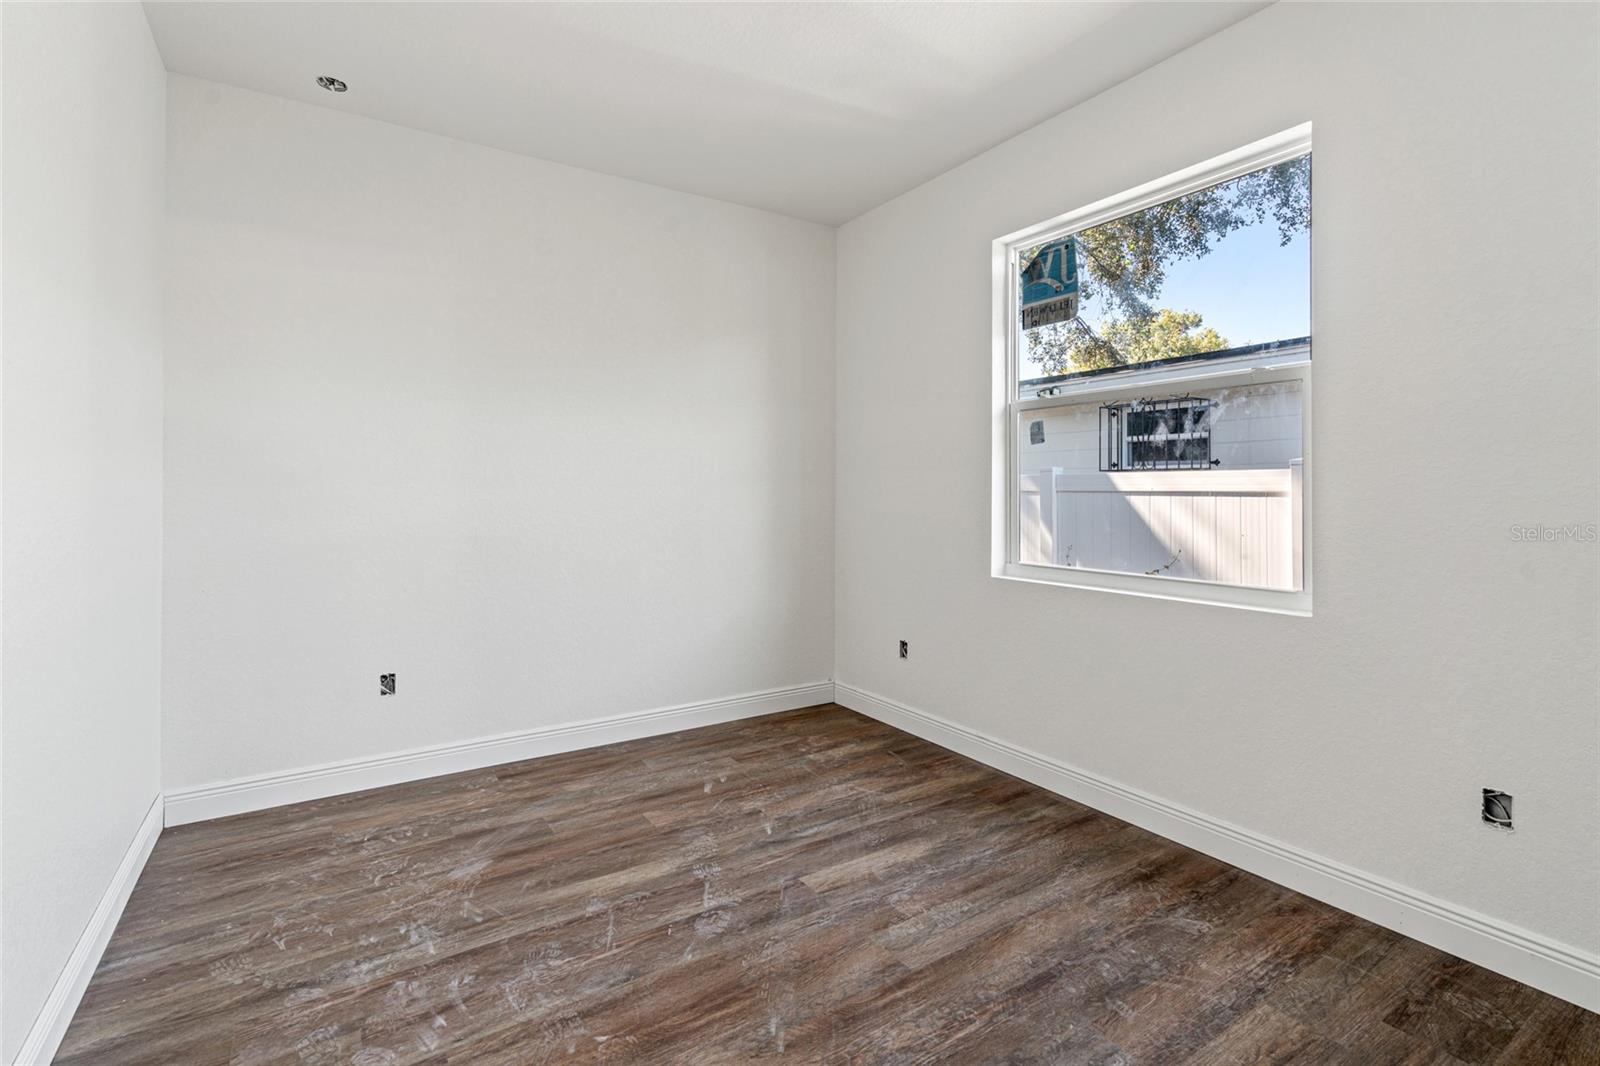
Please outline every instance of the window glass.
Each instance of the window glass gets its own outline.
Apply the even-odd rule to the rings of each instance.
[[[1041,240],[1016,244],[1013,332],[1011,548],[1008,561],[1023,566],[1202,582],[1284,592],[1304,591],[1305,458],[1310,357],[1311,155],[1307,152],[1104,221]]]
[[[1191,579],[1291,591],[1300,587],[1293,515],[1302,498],[1301,383],[1293,380],[1228,388],[1196,389],[1180,397],[1081,402],[1026,412],[1018,419],[1020,563]]]
[[[1307,339],[1310,332],[1310,203],[1311,155],[1307,154],[1021,251],[1019,380],[1028,381],[1160,363],[1236,348]]]

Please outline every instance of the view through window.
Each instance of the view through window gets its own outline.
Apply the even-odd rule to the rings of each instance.
[[[1035,379],[1120,368],[1266,343],[1309,339],[1310,316],[1309,251],[1311,158],[1308,154],[1024,250],[1024,273],[1042,274],[1034,262],[1041,252],[1058,257],[1064,243],[1076,268],[1077,306],[1073,315],[1059,314],[1056,321],[1022,330],[1022,379]]]
[[[1010,563],[1298,593],[1304,590],[1304,473],[1310,357],[1311,154],[1303,152],[1230,175],[1125,213],[1015,244],[1011,356],[1012,478]]]

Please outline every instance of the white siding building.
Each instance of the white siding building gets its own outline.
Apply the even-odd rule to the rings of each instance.
[[[1304,386],[1300,377],[1261,381],[1260,371],[1305,364],[1311,350],[1304,340],[1225,351],[1173,363],[1022,383],[1030,395],[1081,393],[1083,402],[1036,412],[1018,423],[1017,483],[1022,560],[1029,563],[1135,573],[1295,590],[1304,579],[1297,527],[1303,513],[1302,483]],[[1231,386],[1232,375],[1252,379]]]
[[[1209,456],[1217,470],[1286,468],[1291,461],[1302,458],[1302,392],[1298,380],[1230,388],[1186,388],[1178,384],[1152,382],[1141,386],[1138,396],[1159,399],[1182,394],[1209,400]],[[1106,448],[1101,407],[1130,399],[1125,394],[1108,397],[1102,394],[1079,405],[1054,410],[1019,426],[1019,471],[1025,474],[1055,467],[1068,472],[1102,470]],[[1310,344],[1301,342],[1271,349],[1274,362],[1309,359]],[[1109,374],[1088,379],[1111,386],[1121,374]],[[1216,353],[1217,360],[1239,358],[1240,351]]]

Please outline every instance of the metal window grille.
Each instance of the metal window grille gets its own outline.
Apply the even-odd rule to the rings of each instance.
[[[1211,456],[1211,401],[1189,396],[1156,400],[1148,399],[1104,405],[1100,408],[1101,471],[1206,469],[1218,464]]]

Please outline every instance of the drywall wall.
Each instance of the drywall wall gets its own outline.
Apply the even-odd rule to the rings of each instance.
[[[0,523],[0,874],[0,1030],[0,1060],[12,1062],[160,790],[161,341],[165,74],[139,5],[4,4],[0,9],[3,74],[0,270],[4,310],[0,339],[3,517]]]
[[[832,665],[833,231],[826,227],[475,146],[317,107],[174,75],[170,81],[168,199],[172,256],[168,303],[164,785],[169,789],[829,679]],[[379,674],[397,673],[397,694],[379,696]]]
[[[836,679],[853,686],[1591,953],[1600,948],[1600,713],[1597,709],[1597,545],[1589,538],[1538,540],[1519,529],[1596,523],[1597,291],[1597,11],[1592,6],[1279,4],[848,224],[838,232]],[[1315,615],[1309,619],[1005,581],[990,577],[991,243],[995,238],[1308,120],[1315,124]],[[1516,832],[1493,831],[1478,820],[1481,787],[1516,795]]]

